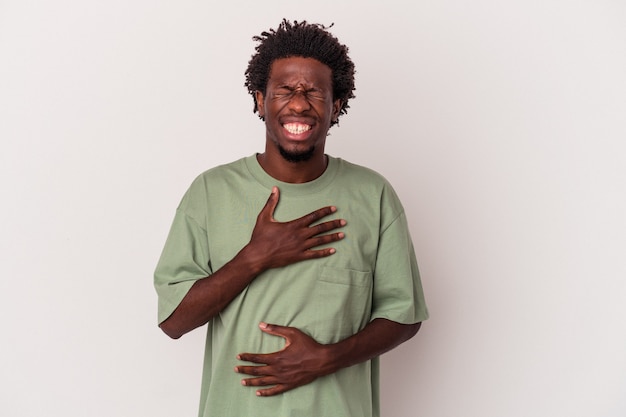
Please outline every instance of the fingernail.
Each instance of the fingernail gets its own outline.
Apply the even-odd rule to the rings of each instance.
[[[332,254],[333,254],[337,251],[333,248],[332,248],[328,251]]]
[[[341,226],[345,226],[347,223],[346,221],[342,219],[340,222]]]
[[[259,325],[260,328],[265,329],[268,327],[268,324],[264,322],[261,322]]]

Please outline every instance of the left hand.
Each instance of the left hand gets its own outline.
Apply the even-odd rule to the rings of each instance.
[[[259,326],[263,332],[285,338],[285,346],[281,351],[265,354],[241,353],[236,357],[240,360],[255,363],[260,365],[244,366],[235,366],[235,372],[255,376],[252,378],[244,378],[241,383],[246,386],[273,386],[265,389],[260,389],[255,393],[259,396],[273,396],[312,382],[319,377],[332,372],[328,367],[325,345],[320,344],[297,328],[261,323]]]

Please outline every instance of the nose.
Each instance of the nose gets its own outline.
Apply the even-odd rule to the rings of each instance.
[[[289,108],[295,112],[301,113],[310,109],[311,107],[310,103],[308,100],[306,91],[298,90],[293,91],[292,95],[289,102]]]

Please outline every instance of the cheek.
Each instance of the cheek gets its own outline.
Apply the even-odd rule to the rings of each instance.
[[[333,121],[335,120],[337,116],[335,107],[334,106],[330,106],[332,107],[325,109],[328,117],[331,121]]]

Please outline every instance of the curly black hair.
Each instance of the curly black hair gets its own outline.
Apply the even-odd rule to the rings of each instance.
[[[355,67],[348,55],[348,47],[340,43],[337,38],[328,32],[329,27],[318,24],[311,24],[306,21],[292,23],[284,19],[278,28],[262,32],[260,36],[254,36],[253,40],[260,43],[255,47],[256,52],[252,57],[245,72],[246,79],[245,84],[254,101],[253,113],[259,111],[255,96],[256,91],[261,91],[265,96],[271,65],[274,61],[281,58],[297,57],[314,58],[332,69],[333,94],[333,100],[339,99],[341,103],[340,115],[347,113],[349,99],[354,98],[355,82],[354,84]],[[331,125],[337,124],[337,119]]]

